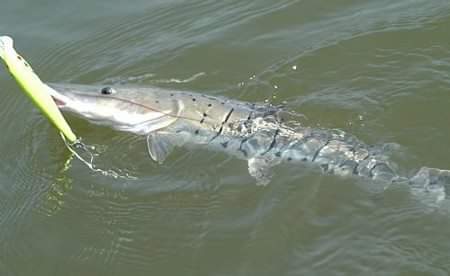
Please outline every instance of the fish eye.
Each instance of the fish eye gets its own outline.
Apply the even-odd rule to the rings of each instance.
[[[110,95],[116,92],[115,91],[112,87],[105,87],[101,89],[101,94],[106,95]]]

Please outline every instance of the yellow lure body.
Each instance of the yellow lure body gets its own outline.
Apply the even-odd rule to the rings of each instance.
[[[13,46],[13,40],[7,36],[0,36],[0,57],[4,62],[7,68],[18,84],[26,94],[49,120],[66,138],[71,143],[75,142],[77,138],[73,132],[55,103],[51,96],[52,88],[43,83],[30,66],[15,50]]]

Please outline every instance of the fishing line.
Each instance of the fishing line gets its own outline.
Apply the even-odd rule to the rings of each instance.
[[[116,179],[120,178],[127,179],[136,180],[137,178],[128,174],[123,175],[119,173],[112,169],[107,169],[107,170],[99,168],[94,164],[94,160],[96,155],[98,156],[98,154],[92,152],[90,148],[92,148],[83,143],[79,137],[74,143],[69,143],[64,135],[61,132],[60,134],[67,149],[79,160],[84,164],[92,171],[103,175],[112,177]],[[83,157],[83,153],[87,155],[87,158]]]

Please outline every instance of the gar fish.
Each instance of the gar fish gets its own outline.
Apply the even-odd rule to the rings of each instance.
[[[315,164],[327,173],[341,175],[352,175],[385,182],[407,182],[415,186],[419,185],[427,190],[444,189],[443,183],[448,182],[449,171],[423,167],[411,178],[399,176],[390,161],[380,151],[368,146],[349,134],[341,131],[303,127],[291,127],[282,121],[279,115],[280,111],[277,107],[261,104],[256,104],[184,91],[175,91],[158,88],[121,87],[105,87],[78,85],[49,85],[54,89],[51,94],[58,107],[64,112],[69,112],[94,123],[108,126],[118,130],[147,136],[148,153],[155,162],[163,162],[175,146],[204,147],[210,149],[223,151],[240,159],[247,160],[249,173],[261,184],[267,184],[270,180],[270,168],[282,162]]]

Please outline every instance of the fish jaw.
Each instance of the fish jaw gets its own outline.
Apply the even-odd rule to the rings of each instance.
[[[66,96],[60,93],[53,89],[54,88],[49,87],[49,93],[56,105],[59,109],[63,110],[63,109],[66,105],[66,103],[70,102],[70,99]]]

